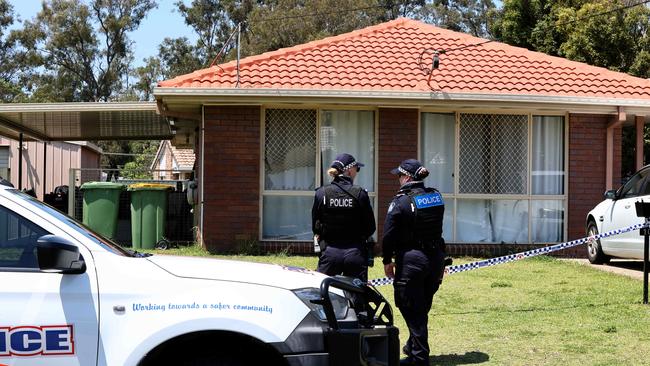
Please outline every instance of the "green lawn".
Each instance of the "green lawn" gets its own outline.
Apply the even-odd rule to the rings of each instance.
[[[504,365],[650,365],[650,306],[642,305],[642,281],[596,270],[579,264],[546,257],[539,257],[483,269],[449,275],[436,295],[430,317],[430,342],[432,353],[432,365],[465,365],[469,364]],[[315,257],[279,256],[217,256],[224,258],[293,265],[313,269],[317,262]],[[159,252],[166,254],[195,255],[206,256],[205,252],[195,247]],[[398,310],[394,308],[402,345],[408,332]],[[369,278],[384,277],[379,257],[370,272]],[[383,286],[379,290],[393,303],[392,286]],[[471,259],[456,259],[456,263]]]

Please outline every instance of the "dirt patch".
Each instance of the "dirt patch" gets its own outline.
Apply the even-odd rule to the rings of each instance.
[[[610,263],[602,265],[596,265],[592,264],[586,259],[565,259],[567,260],[590,266],[593,268],[618,274],[634,278],[639,280],[643,280],[643,261],[637,260],[612,259]]]

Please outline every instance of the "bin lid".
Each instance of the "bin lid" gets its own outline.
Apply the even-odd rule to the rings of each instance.
[[[174,188],[172,186],[168,184],[154,183],[136,183],[128,186],[128,191],[152,190],[166,190]]]
[[[122,190],[124,189],[124,185],[119,183],[107,182],[88,182],[83,184],[80,188],[81,190],[96,189],[115,189]]]

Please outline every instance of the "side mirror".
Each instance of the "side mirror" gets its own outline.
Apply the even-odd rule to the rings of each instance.
[[[616,200],[616,190],[609,190],[604,193],[604,197],[605,199],[609,199]]]
[[[50,272],[68,274],[80,274],[85,272],[86,268],[85,263],[81,257],[78,247],[66,239],[59,236],[51,235],[44,235],[37,240],[37,256],[40,270]]]

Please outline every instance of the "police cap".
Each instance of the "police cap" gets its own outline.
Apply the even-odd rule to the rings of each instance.
[[[339,172],[343,172],[355,166],[362,167],[365,165],[363,163],[357,162],[353,156],[347,153],[341,153],[336,156],[335,160],[331,163],[330,167],[337,169]]]
[[[403,160],[397,168],[391,170],[391,173],[397,175],[405,175],[413,178],[419,180],[426,178],[429,174],[428,170],[416,159],[407,159]]]

